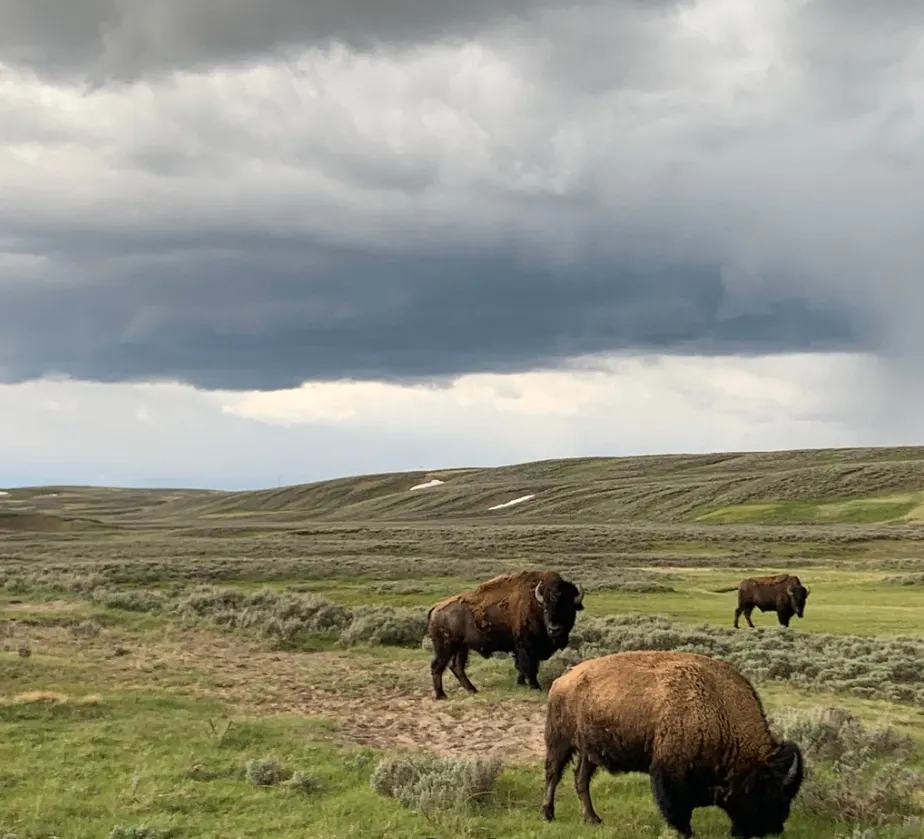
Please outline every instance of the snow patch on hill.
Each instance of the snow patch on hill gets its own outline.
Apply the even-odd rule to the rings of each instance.
[[[511,500],[507,502],[501,503],[488,508],[490,510],[496,510],[511,507],[529,500],[536,496],[533,494],[529,494]]]
[[[443,484],[444,482],[438,479],[433,479],[431,480],[411,487],[409,491],[413,491],[422,489],[429,488]]]

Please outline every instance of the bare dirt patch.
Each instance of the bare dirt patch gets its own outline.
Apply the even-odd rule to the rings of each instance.
[[[340,739],[348,743],[391,749],[410,749],[451,756],[503,754],[505,761],[532,761],[543,752],[544,704],[528,699],[498,698],[485,693],[471,698],[457,690],[441,703],[431,699],[428,660],[424,654],[419,662],[385,660],[353,652],[277,652],[248,639],[205,631],[169,632],[161,637],[140,637],[105,631],[92,638],[78,638],[62,627],[27,627],[34,656],[63,656],[98,667],[106,687],[120,689],[163,689],[217,697],[234,708],[251,713],[293,713],[329,719],[338,725]],[[27,628],[9,623],[13,635],[26,634]]]
[[[489,700],[461,695],[439,703],[431,698],[427,660],[418,663],[384,661],[367,656],[345,653],[279,653],[236,645],[212,645],[207,659],[186,660],[187,665],[206,670],[216,682],[211,692],[233,704],[261,712],[289,712],[323,717],[337,722],[342,736],[352,743],[387,748],[406,748],[446,755],[469,756],[502,752],[508,760],[530,759],[542,753],[543,706],[513,699]],[[169,660],[188,657],[187,648],[176,648],[169,653]]]

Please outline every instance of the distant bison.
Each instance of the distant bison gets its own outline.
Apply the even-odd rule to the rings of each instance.
[[[575,787],[586,823],[601,823],[590,798],[590,781],[598,766],[612,773],[647,772],[656,804],[667,823],[684,837],[692,837],[691,817],[694,809],[716,805],[727,813],[732,823],[730,835],[742,839],[781,834],[804,777],[803,755],[795,743],[773,739],[759,698],[748,680],[728,664],[703,655],[676,651],[631,651],[584,661],[555,680],[550,688],[545,729],[545,795],[541,811],[548,821],[554,820],[554,796],[567,762],[576,754]]]
[[[540,662],[548,659],[556,651],[566,647],[578,611],[582,610],[583,590],[553,571],[524,571],[496,576],[472,590],[448,598],[434,605],[428,613],[428,633],[434,648],[431,670],[434,698],[445,699],[442,676],[447,665],[465,690],[474,693],[478,692],[465,672],[470,649],[488,659],[494,652],[512,652],[518,676],[516,684],[527,684],[534,689],[540,689],[537,677]]]
[[[795,575],[783,574],[774,576],[746,578],[738,586],[717,590],[717,594],[738,590],[738,603],[734,617],[734,627],[739,629],[739,618],[743,613],[749,626],[755,628],[750,615],[756,607],[762,612],[775,611],[782,626],[788,627],[793,614],[803,619],[806,601],[810,592]]]

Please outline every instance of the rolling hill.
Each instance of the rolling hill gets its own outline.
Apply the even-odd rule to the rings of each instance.
[[[466,468],[365,475],[264,490],[247,491],[118,489],[89,487],[45,487],[10,489],[0,499],[0,511],[91,518],[102,521],[168,526],[183,522],[263,523],[290,526],[296,522],[390,522],[485,521],[535,523],[595,523],[644,522],[705,525],[744,524],[924,524],[924,447],[901,447],[716,453],[700,455],[577,458],[539,461],[493,468]]]

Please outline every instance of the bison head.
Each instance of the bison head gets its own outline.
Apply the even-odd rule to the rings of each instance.
[[[792,801],[799,791],[804,777],[804,765],[802,753],[797,745],[789,740],[779,743],[769,763],[761,767],[747,785],[746,790],[729,801],[726,809],[732,821],[731,836],[743,839],[755,839],[782,834],[789,815]]]
[[[793,609],[799,618],[803,618],[806,601],[810,591],[800,583],[802,582],[796,582],[789,586],[787,590],[787,594]]]
[[[583,610],[582,600],[584,595],[582,587],[561,579],[538,583],[534,591],[536,599],[542,608],[543,619],[546,630],[550,638],[557,647],[562,648],[567,645],[569,635],[574,625],[577,611]]]

